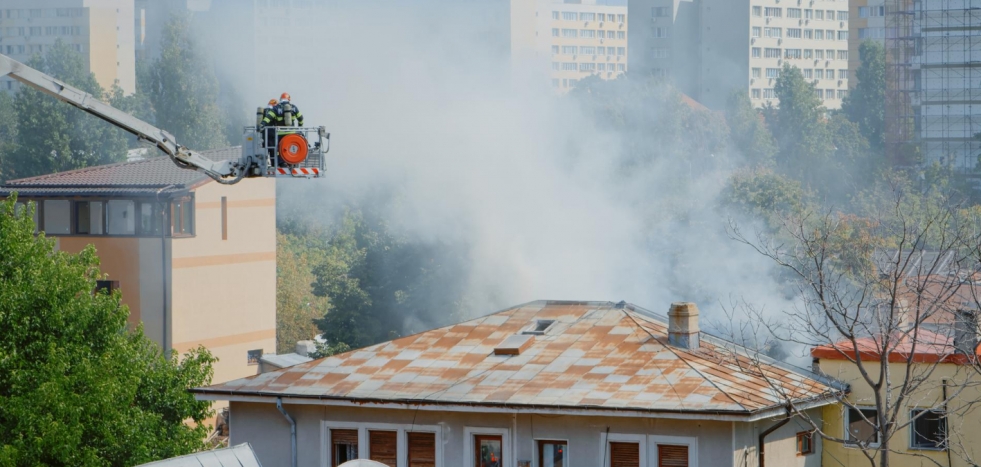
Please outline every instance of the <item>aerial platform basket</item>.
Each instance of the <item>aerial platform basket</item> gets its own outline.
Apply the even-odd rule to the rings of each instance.
[[[242,159],[251,158],[254,163],[252,176],[273,177],[284,177],[317,178],[325,176],[326,155],[329,150],[330,135],[324,127],[309,127],[285,126],[261,128],[253,127],[245,127],[245,139],[242,149]]]

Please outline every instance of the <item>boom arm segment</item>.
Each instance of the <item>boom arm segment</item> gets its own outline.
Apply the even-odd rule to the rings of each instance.
[[[0,77],[8,75],[13,78],[44,93],[102,119],[137,136],[142,140],[149,141],[166,154],[180,167],[193,169],[205,173],[217,181],[226,184],[236,183],[246,175],[247,167],[242,167],[240,163],[231,163],[227,161],[214,161],[200,155],[177,143],[171,134],[100,101],[93,96],[4,55],[0,55]]]

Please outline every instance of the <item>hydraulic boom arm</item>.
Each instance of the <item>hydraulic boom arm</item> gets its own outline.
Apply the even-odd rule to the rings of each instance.
[[[246,176],[248,167],[243,166],[242,161],[233,162],[225,161],[213,161],[177,143],[171,134],[100,101],[91,95],[12,59],[4,55],[0,55],[0,77],[7,76],[102,119],[135,135],[142,140],[149,141],[166,154],[180,167],[192,169],[202,172],[221,183],[228,184],[236,183]]]

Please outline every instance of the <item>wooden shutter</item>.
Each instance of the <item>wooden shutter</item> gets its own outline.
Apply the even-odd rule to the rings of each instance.
[[[397,467],[397,432],[391,431],[369,431],[369,459],[375,461],[385,464],[390,467]]]
[[[688,467],[688,446],[684,445],[661,445],[657,445],[658,453],[658,467]]]
[[[435,467],[436,450],[434,433],[422,433],[410,432],[408,435],[408,467]]]
[[[358,431],[356,430],[330,429],[331,443],[334,444],[343,444],[358,445]]]
[[[610,467],[640,467],[639,452],[639,443],[626,443],[610,442]]]

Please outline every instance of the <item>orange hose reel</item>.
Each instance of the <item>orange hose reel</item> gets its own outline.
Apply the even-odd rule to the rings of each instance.
[[[288,164],[298,164],[304,161],[308,154],[308,145],[306,139],[299,134],[289,134],[282,137],[279,143],[279,156]]]

